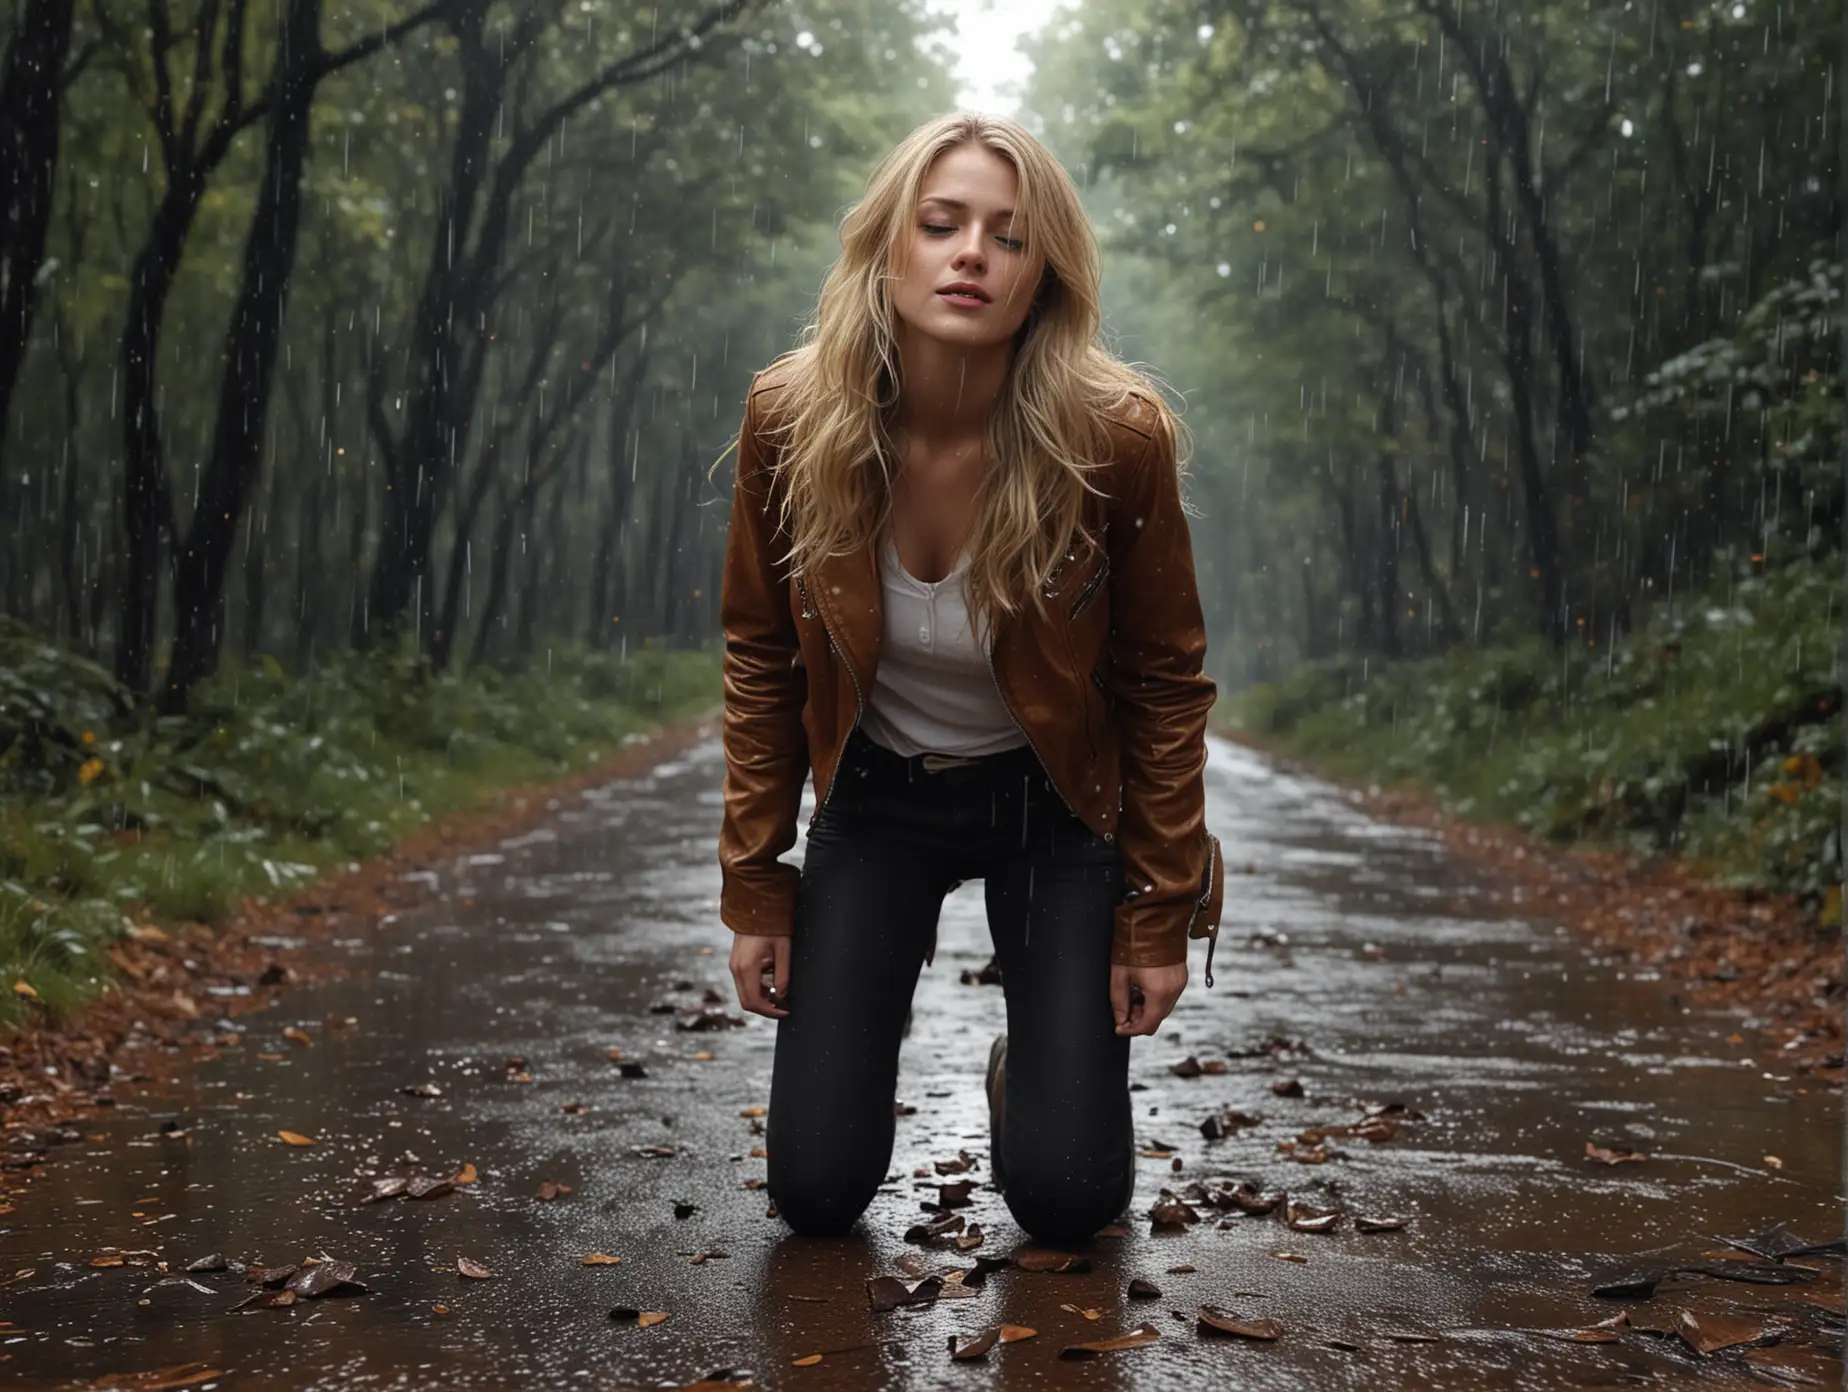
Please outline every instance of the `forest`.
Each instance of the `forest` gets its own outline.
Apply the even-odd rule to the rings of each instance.
[[[611,0],[248,5],[247,0],[15,0],[0,91],[0,696],[1,958],[68,954],[79,907],[145,901],[210,919],[237,893],[372,850],[443,802],[441,769],[493,780],[582,764],[631,728],[609,714],[711,699],[728,470],[719,469],[751,374],[791,344],[835,249],[835,225],[879,155],[918,120],[956,104],[944,23],[919,0],[721,0],[669,10]],[[1035,69],[1018,114],[1073,171],[1104,245],[1110,345],[1154,370],[1183,412],[1213,667],[1231,720],[1258,735],[1495,807],[1522,805],[1555,834],[1609,831],[1696,850],[1839,907],[1842,349],[1841,6],[1784,0],[1078,0],[1028,41]]]

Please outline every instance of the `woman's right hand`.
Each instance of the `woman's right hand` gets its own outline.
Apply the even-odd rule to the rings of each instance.
[[[775,1019],[788,1015],[784,1003],[788,999],[791,939],[787,936],[770,936],[735,934],[730,959],[730,968],[735,984],[740,1005],[744,1010]]]

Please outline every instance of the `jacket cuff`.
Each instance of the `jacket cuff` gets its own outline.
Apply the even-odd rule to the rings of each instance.
[[[1189,905],[1176,906],[1122,904],[1116,907],[1111,961],[1115,965],[1154,967],[1182,964],[1187,961],[1187,934]]]
[[[719,914],[722,923],[734,933],[763,936],[792,936],[795,928],[796,904],[801,872],[793,865],[776,864],[767,875],[742,876],[728,871],[724,876],[720,895]]]

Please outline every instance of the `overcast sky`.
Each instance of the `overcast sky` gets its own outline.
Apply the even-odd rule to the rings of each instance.
[[[1014,49],[1019,36],[1041,29],[1064,0],[930,0],[929,10],[955,17],[959,36],[954,43],[959,55],[959,107],[1014,117],[1018,103],[1015,92],[1008,90],[1023,85],[1031,70],[1026,58]]]

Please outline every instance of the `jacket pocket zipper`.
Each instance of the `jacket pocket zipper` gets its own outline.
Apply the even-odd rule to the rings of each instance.
[[[1109,572],[1109,560],[1107,554],[1102,560],[1096,571],[1086,580],[1076,596],[1069,611],[1069,618],[1076,618],[1088,605],[1095,596]]]
[[[1212,889],[1219,848],[1217,840],[1209,835],[1208,840],[1209,853],[1202,884],[1202,890],[1189,917],[1187,935],[1190,940],[1194,936],[1193,930],[1201,912],[1208,904],[1212,895]],[[1205,967],[1205,983],[1209,988],[1213,985],[1212,968],[1212,959],[1217,939],[1217,927],[1207,935],[1209,944]]]

